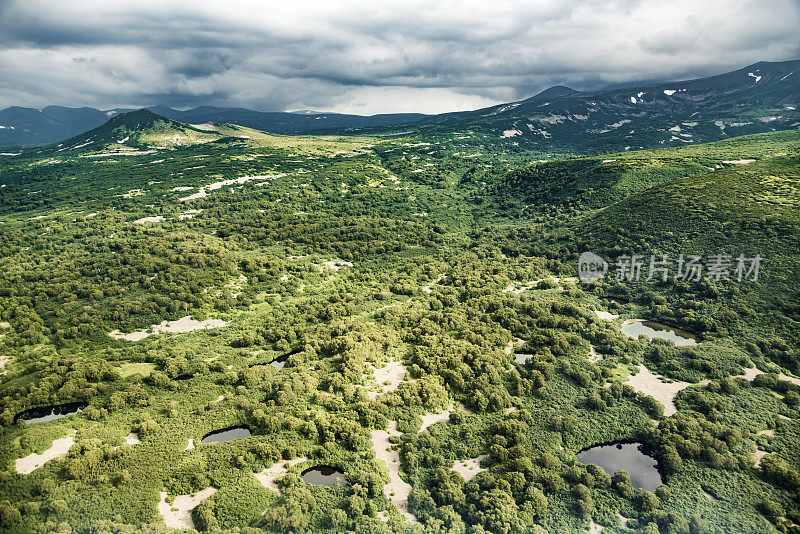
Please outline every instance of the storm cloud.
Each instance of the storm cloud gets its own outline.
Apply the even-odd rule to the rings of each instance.
[[[800,57],[800,4],[795,0],[736,1],[727,0],[511,1],[390,1],[308,2],[115,0],[68,2],[52,0],[0,0],[0,108],[15,105],[39,107],[46,105],[89,106],[101,108],[164,105],[186,107],[200,105],[239,106],[262,110],[308,109],[366,114],[389,112],[439,112],[468,109],[526,97],[558,83],[582,89],[647,80],[682,79],[720,73],[762,60],[779,61]]]

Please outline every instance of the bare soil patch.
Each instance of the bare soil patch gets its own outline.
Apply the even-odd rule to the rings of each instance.
[[[20,474],[29,474],[38,468],[44,465],[48,461],[60,457],[66,457],[69,450],[75,442],[74,439],[75,430],[71,435],[66,437],[54,440],[51,446],[41,454],[31,454],[23,458],[16,459],[15,464],[16,472]]]
[[[480,462],[489,456],[485,454],[474,458],[463,460],[459,460],[455,461],[453,470],[461,474],[465,481],[470,481],[480,472],[487,469],[480,467]]]
[[[279,487],[275,484],[275,480],[283,477],[287,473],[289,468],[309,460],[307,457],[301,457],[287,461],[280,461],[265,469],[258,473],[254,473],[255,478],[264,486],[277,492],[279,491]]]
[[[227,322],[217,319],[210,319],[203,321],[198,321],[191,318],[191,316],[187,316],[175,321],[165,321],[157,325],[151,327],[152,333],[145,330],[137,331],[127,334],[123,334],[119,330],[115,330],[109,333],[111,337],[128,341],[138,341],[152,335],[163,333],[182,333],[189,332],[200,329],[207,329],[223,327],[228,325]]]
[[[390,436],[399,436],[400,434],[396,429],[396,421],[391,421],[388,430],[371,430],[371,437],[376,458],[386,464],[390,474],[390,482],[384,486],[384,494],[406,518],[410,523],[416,523],[417,519],[408,510],[408,497],[412,489],[411,485],[402,480],[399,474],[400,462],[398,450],[390,450],[392,446],[389,440]]]
[[[192,495],[176,495],[172,504],[166,503],[167,492],[160,492],[160,501],[158,505],[158,509],[167,527],[181,529],[194,529],[195,527],[191,515],[191,510],[195,508],[199,503],[207,499],[216,493],[217,489],[212,487],[208,487]]]

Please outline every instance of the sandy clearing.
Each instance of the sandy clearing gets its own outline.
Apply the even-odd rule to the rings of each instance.
[[[308,457],[301,457],[293,460],[276,462],[270,467],[265,469],[258,473],[254,473],[255,478],[264,486],[274,491],[279,492],[279,488],[275,483],[276,480],[282,477],[288,472],[288,468],[292,467],[308,460]]]
[[[373,377],[381,389],[381,391],[368,391],[369,398],[373,400],[380,395],[395,391],[403,380],[406,374],[406,369],[402,361],[397,361],[392,359],[383,367],[373,369]]]
[[[595,313],[598,317],[599,318],[604,320],[611,321],[620,317],[620,315],[611,313],[611,312],[599,310],[594,310]]]
[[[185,201],[189,201],[201,198],[208,196],[206,191],[205,189],[201,187],[198,191],[198,192],[192,194],[185,197],[181,197],[180,196],[179,201],[183,202]]]
[[[521,346],[526,342],[519,338],[517,338],[509,342],[504,349],[504,353],[507,355],[511,355],[515,347]]]
[[[76,431],[73,431],[72,434],[66,437],[54,440],[51,446],[41,454],[37,454],[33,453],[23,458],[16,459],[15,464],[16,472],[20,474],[29,474],[46,463],[48,461],[58,457],[66,457],[71,446],[75,443],[74,438]]]
[[[590,525],[589,530],[590,534],[600,534],[604,531],[604,527],[594,522],[594,520],[590,520]]]
[[[384,494],[392,503],[406,518],[411,523],[416,523],[417,519],[408,510],[408,497],[412,489],[411,485],[402,480],[399,474],[400,462],[398,450],[389,450],[393,446],[388,439],[392,436],[401,436],[396,427],[396,421],[392,421],[389,425],[388,430],[374,430],[370,433],[376,458],[386,465],[390,474],[390,482],[384,486]]]
[[[516,282],[508,285],[502,292],[511,292],[518,295],[527,290],[534,289],[538,283],[548,279],[553,281],[559,286],[553,289],[557,289],[563,292],[563,287],[560,286],[565,283],[577,283],[579,278],[573,277],[560,278],[555,276],[549,276],[547,277],[520,284]]]
[[[221,395],[215,400],[211,402],[215,404],[218,403],[225,399],[225,395]]]
[[[0,323],[0,327],[8,329],[11,328],[11,324],[9,322],[3,321],[1,322]]]
[[[722,163],[729,164],[747,164],[756,161],[755,159],[741,159],[739,160],[723,160]]]
[[[427,285],[422,288],[424,292],[429,293],[433,292],[432,291],[432,287],[437,284],[444,279],[445,276],[441,273],[431,284]]]
[[[480,472],[487,469],[480,467],[480,462],[484,459],[488,457],[488,453],[474,458],[463,460],[457,460],[455,461],[453,470],[460,474],[467,481],[471,480]]]
[[[757,376],[765,372],[755,368],[751,368],[745,369],[745,372],[741,375],[736,375],[751,381]],[[800,378],[789,376],[782,372],[778,373],[778,377],[780,380],[787,381],[796,385],[800,385]]]
[[[140,443],[140,440],[138,434],[132,432],[127,435],[125,439],[127,444],[130,445],[135,445]]]
[[[639,364],[639,371],[636,375],[629,377],[629,383],[637,392],[654,397],[660,403],[664,406],[664,416],[674,415],[677,411],[673,401],[678,392],[694,384],[688,382],[674,381],[670,383],[662,382],[660,376],[653,373],[643,365]],[[704,380],[695,385],[703,385],[708,383],[708,380]]]
[[[594,346],[590,344],[590,351],[588,356],[588,360],[591,362],[597,362],[603,359],[602,355],[598,354]]]
[[[127,151],[107,152],[92,154],[80,155],[77,157],[84,158],[98,158],[118,156],[125,156],[146,155],[155,153],[155,150],[147,150],[143,151],[133,150],[129,150]]]
[[[426,414],[422,416],[422,424],[419,432],[426,430],[430,426],[439,422],[448,422],[450,415],[454,409],[454,405],[452,403],[448,408],[441,412],[436,414]]]
[[[184,449],[184,451],[188,450],[192,450],[195,449],[194,439],[190,438],[187,445]]]
[[[171,189],[171,191],[176,192],[181,192],[190,191],[194,189],[194,187],[186,186],[179,186]]]
[[[754,367],[753,368],[745,369],[743,375],[738,375],[743,377],[749,381],[752,381],[755,377],[763,372],[758,369]]]
[[[214,182],[205,186],[200,187],[197,193],[178,199],[181,201],[187,201],[208,196],[208,192],[217,190],[227,186],[238,185],[244,184],[251,181],[260,180],[269,180],[285,176],[285,172],[280,174],[268,175],[248,176]]]
[[[323,262],[323,265],[335,271],[337,271],[344,267],[352,267],[355,265],[350,262],[338,260],[327,261]]]
[[[160,492],[160,501],[158,505],[158,509],[167,527],[182,529],[194,529],[195,526],[191,517],[191,511],[201,502],[212,496],[218,489],[211,487],[207,488],[193,495],[176,495],[172,505],[166,503],[167,492]]]
[[[156,223],[160,222],[164,220],[164,216],[151,216],[149,217],[145,217],[138,219],[134,221],[135,224]]]
[[[778,376],[780,378],[779,379],[790,382],[796,385],[800,385],[800,378],[792,377],[785,374],[781,372]]]
[[[10,361],[10,357],[8,356],[0,356],[0,369],[2,372],[0,374],[5,375],[7,372],[6,368],[5,370],[5,365]],[[2,336],[0,336],[1,340]]]
[[[754,452],[755,463],[755,467],[760,467],[762,459],[770,453],[768,453],[759,449],[756,449],[755,454]]]
[[[765,429],[767,430],[762,430],[757,433],[757,435],[774,436],[776,432],[774,429]]]
[[[129,190],[126,194],[118,195],[124,198],[132,198],[136,196],[138,196],[145,195],[145,191],[144,191],[140,189],[131,189],[133,190]]]
[[[192,218],[193,216],[202,212],[204,210],[200,209],[191,209],[189,210],[188,210],[184,213],[179,215],[178,218],[181,220]]]
[[[226,321],[215,319],[210,319],[203,321],[198,321],[191,318],[191,316],[187,316],[175,321],[165,321],[157,325],[151,327],[152,333],[146,330],[136,331],[125,335],[118,330],[111,331],[108,335],[116,339],[122,339],[128,341],[138,341],[152,335],[163,333],[182,333],[189,332],[200,329],[209,329],[223,327],[229,325]]]

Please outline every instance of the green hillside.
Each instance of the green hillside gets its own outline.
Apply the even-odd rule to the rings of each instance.
[[[116,151],[154,147],[163,148],[202,143],[219,140],[220,136],[158,115],[146,109],[143,109],[117,115],[101,126],[57,144],[56,152],[91,151],[104,151],[114,156]]]

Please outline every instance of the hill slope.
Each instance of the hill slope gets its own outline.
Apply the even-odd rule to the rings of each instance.
[[[158,115],[146,109],[142,109],[117,115],[102,125],[58,144],[57,151],[92,150],[108,148],[126,148],[149,146],[165,148],[166,147],[202,143],[218,140],[222,137],[216,133],[202,130]]]

